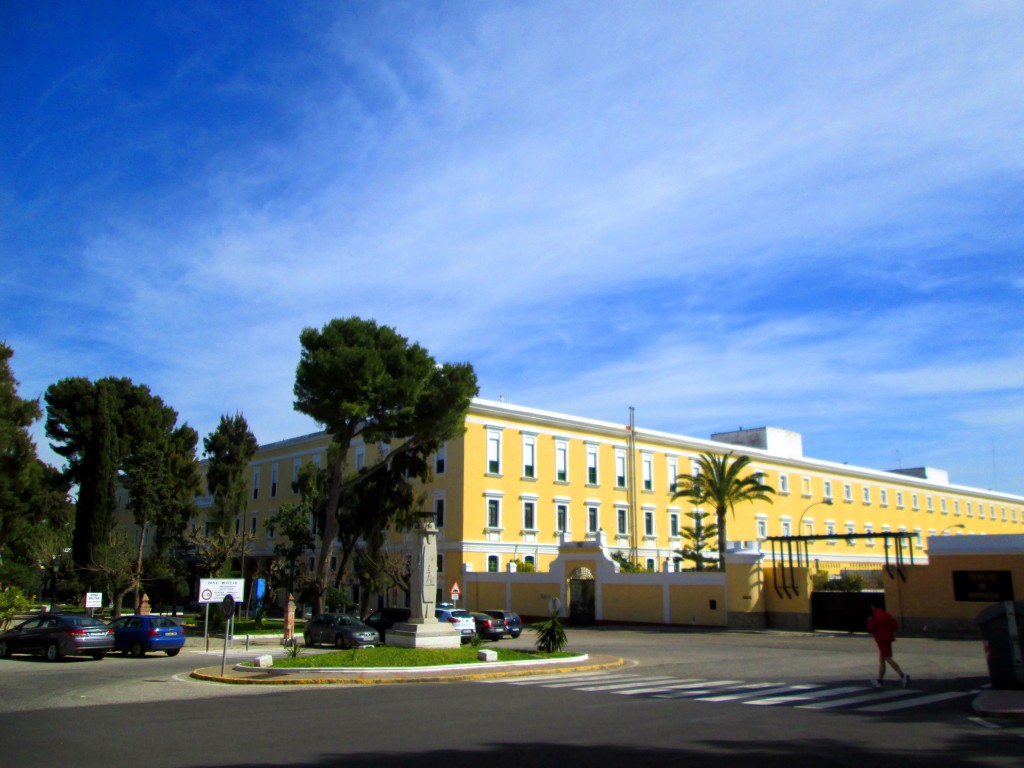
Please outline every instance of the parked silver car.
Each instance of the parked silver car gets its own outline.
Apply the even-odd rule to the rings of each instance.
[[[338,648],[374,647],[380,644],[381,640],[377,630],[365,624],[354,616],[347,614],[319,614],[308,622],[303,633],[305,645],[310,646],[324,644],[333,645]]]

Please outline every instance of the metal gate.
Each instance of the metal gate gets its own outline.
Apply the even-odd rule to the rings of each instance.
[[[595,620],[595,614],[596,582],[593,574],[588,568],[582,567],[571,573],[569,580],[569,624],[576,626],[587,626],[593,624]]]
[[[826,630],[852,632],[866,632],[866,623],[871,611],[872,602],[885,607],[885,592],[846,592],[817,590],[811,593],[811,621],[813,630]]]

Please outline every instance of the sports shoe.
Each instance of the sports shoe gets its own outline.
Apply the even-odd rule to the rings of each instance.
[[[901,678],[902,687],[907,688],[910,683],[910,678],[909,674],[904,674]]]
[[[873,686],[877,689],[881,689],[883,688],[883,684],[881,680],[879,679],[871,679],[870,681]]]

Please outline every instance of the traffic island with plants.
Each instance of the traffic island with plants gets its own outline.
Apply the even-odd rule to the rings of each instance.
[[[477,657],[477,649],[469,645],[454,649],[414,649],[386,646],[363,649],[354,649],[304,655],[296,644],[296,652],[287,654],[284,659],[274,659],[273,669],[302,668],[409,668],[454,665],[470,665],[483,663]],[[498,653],[498,662],[516,662],[574,658],[577,654],[566,652],[548,653],[490,647]],[[250,662],[244,666],[255,666]]]

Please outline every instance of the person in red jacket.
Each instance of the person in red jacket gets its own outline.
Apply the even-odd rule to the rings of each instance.
[[[872,634],[879,651],[879,662],[877,678],[871,681],[875,688],[882,688],[887,663],[900,677],[902,687],[906,688],[910,681],[910,676],[905,674],[893,658],[892,646],[898,627],[896,620],[877,603],[872,603],[872,612],[867,621],[867,631]]]

